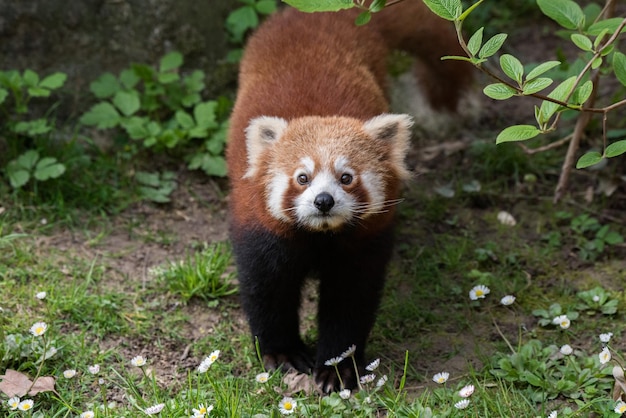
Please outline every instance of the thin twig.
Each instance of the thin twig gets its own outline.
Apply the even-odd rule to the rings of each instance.
[[[559,147],[564,144],[571,140],[573,135],[570,134],[565,137],[557,141],[551,143],[547,145],[536,148],[530,148],[521,143],[518,144],[527,155],[532,155],[537,153],[544,152],[551,149]]]

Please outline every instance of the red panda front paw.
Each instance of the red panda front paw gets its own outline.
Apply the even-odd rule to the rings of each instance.
[[[338,371],[333,367],[323,366],[315,370],[315,382],[323,393],[329,393],[339,391],[343,389],[349,389],[351,390],[357,387],[356,376],[352,367],[341,367],[341,364],[338,369]]]
[[[280,370],[284,372],[294,369],[303,373],[310,373],[313,367],[313,362],[311,356],[303,350],[301,351],[297,351],[290,353],[281,353],[265,354],[262,356],[265,369],[268,370]]]

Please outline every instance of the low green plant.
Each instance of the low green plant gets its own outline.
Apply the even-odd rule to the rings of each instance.
[[[587,214],[582,214],[571,219],[570,227],[576,241],[576,247],[579,251],[579,256],[582,260],[591,261],[595,260],[599,256],[604,253],[606,247],[622,243],[624,242],[622,235],[615,230],[611,229],[610,225],[603,225],[595,218]]]
[[[182,73],[183,57],[179,52],[172,52],[162,57],[157,68],[143,64],[134,64],[129,68],[122,71],[117,77],[110,73],[106,73],[90,84],[90,90],[100,102],[91,107],[80,119],[81,124],[99,129],[121,128],[130,140],[125,150],[132,155],[144,149],[159,153],[169,150],[179,150],[187,160],[189,169],[200,169],[209,175],[222,176],[226,175],[226,165],[223,156],[227,127],[226,116],[231,104],[226,98],[204,101],[200,95],[205,87],[203,71],[197,70],[188,74]]]
[[[230,50],[227,56],[228,61],[234,63],[238,62],[241,58],[245,36],[250,31],[258,27],[262,17],[272,14],[277,9],[276,0],[238,0],[243,6],[237,8],[230,12],[226,20],[226,28],[229,34],[229,41],[238,47]]]
[[[579,313],[575,310],[570,310],[564,311],[559,303],[554,303],[547,309],[536,309],[532,311],[533,315],[540,318],[538,322],[540,326],[544,326],[554,325],[558,327],[565,328],[569,328],[569,322],[578,319]]]
[[[230,248],[225,244],[219,243],[204,247],[201,251],[187,255],[185,260],[170,263],[163,267],[161,266],[151,269],[152,274],[166,283],[171,292],[181,297],[187,303],[191,298],[198,297],[216,303],[218,298],[233,294],[237,291],[237,287],[232,284],[233,273],[228,271],[231,258]]]
[[[0,157],[0,168],[4,167],[5,174],[12,188],[19,189],[31,181],[42,182],[59,177],[65,172],[66,166],[53,156],[39,156],[47,147],[51,134],[55,128],[55,121],[50,115],[55,106],[51,106],[45,116],[37,119],[28,119],[29,107],[30,102],[36,98],[46,98],[64,85],[67,77],[64,73],[57,72],[42,78],[34,71],[27,69],[21,74],[17,71],[0,71],[0,111],[5,115],[6,119],[0,126],[0,151],[4,150]]]
[[[577,296],[580,301],[575,308],[590,315],[597,313],[601,313],[604,315],[614,315],[617,311],[620,300],[611,298],[611,294],[606,290],[599,286],[597,286],[589,290],[577,292]]]
[[[166,171],[161,173],[157,172],[153,173],[139,171],[135,173],[135,179],[139,185],[139,191],[142,197],[148,200],[159,203],[165,203],[170,201],[169,195],[176,189],[176,176],[174,172]]]

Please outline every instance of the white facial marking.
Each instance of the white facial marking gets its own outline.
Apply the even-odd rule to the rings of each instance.
[[[288,175],[277,171],[272,177],[266,189],[267,200],[267,204],[270,214],[278,220],[289,221],[289,213],[284,210],[288,208],[283,208],[284,196],[290,184],[290,179]]]
[[[385,194],[383,182],[379,175],[370,171],[366,171],[361,174],[362,184],[368,193],[369,197],[369,203],[366,210],[363,212],[363,216],[365,217],[371,214],[379,212],[384,208]]]
[[[311,175],[314,173],[315,169],[315,162],[309,157],[303,157],[300,161],[300,162],[304,167],[307,174]]]

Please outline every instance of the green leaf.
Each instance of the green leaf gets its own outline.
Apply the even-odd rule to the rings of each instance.
[[[534,374],[527,370],[523,372],[523,379],[533,386],[542,388],[545,387],[545,380],[540,378]]]
[[[613,57],[613,69],[617,78],[622,85],[626,86],[626,55],[620,52],[616,51]]]
[[[596,36],[606,29],[608,33],[613,35],[624,19],[620,17],[616,17],[614,18],[604,19],[590,25],[586,31],[590,35]],[[621,33],[626,32],[626,28],[622,28]]]
[[[140,139],[148,137],[150,135],[145,125],[146,125],[147,118],[141,117],[133,116],[121,122],[122,126],[128,134],[132,139]]]
[[[599,152],[593,151],[587,153],[580,157],[576,164],[576,168],[579,169],[588,167],[594,165],[598,163],[602,160],[602,156]]]
[[[187,113],[184,111],[180,110],[175,113],[175,118],[179,125],[184,129],[188,130],[194,127],[195,127],[195,123],[192,117]]]
[[[24,71],[22,78],[25,85],[29,87],[35,87],[37,86],[39,82],[39,78],[38,74],[33,71],[29,69],[28,69]]]
[[[500,64],[502,69],[507,76],[516,81],[521,85],[524,70],[523,66],[519,60],[515,57],[509,54],[503,54],[500,58]]]
[[[615,157],[623,154],[626,153],[626,140],[622,140],[613,143],[607,146],[605,150],[605,156],[609,158]]]
[[[592,41],[586,36],[578,33],[573,33],[575,34],[571,34],[570,38],[573,43],[579,48],[584,51],[592,51],[593,49]]]
[[[516,125],[505,128],[497,137],[496,140],[496,144],[499,144],[505,142],[521,141],[529,139],[534,137],[542,133],[537,127],[530,125]]]
[[[215,111],[217,107],[217,102],[213,101],[198,103],[194,108],[194,116],[196,123],[200,128],[209,129],[215,128],[218,126],[216,122],[216,116]]]
[[[561,64],[561,62],[559,61],[548,61],[539,65],[529,72],[527,76],[526,75],[526,80],[531,80],[546,72],[555,67]]]
[[[195,70],[192,74],[184,78],[184,84],[190,91],[195,92],[201,92],[205,87],[204,79],[206,74],[200,70]]]
[[[576,89],[572,97],[571,101],[576,104],[582,105],[588,100],[591,95],[593,91],[593,83],[590,79]]]
[[[36,120],[28,121],[23,121],[19,122],[14,126],[13,131],[17,133],[27,134],[27,135],[32,137],[50,132],[52,130],[52,126],[50,126],[46,118],[41,118]]]
[[[532,79],[524,84],[523,89],[523,95],[530,95],[538,92],[550,86],[553,82],[551,78],[539,77],[541,78]]]
[[[597,57],[592,63],[591,67],[592,69],[596,69],[600,67],[602,65],[603,61],[604,60],[600,57]]]
[[[537,0],[537,3],[542,12],[547,16],[554,20],[563,27],[570,30],[581,29],[584,27],[585,19],[584,13],[578,4],[571,0]]]
[[[141,171],[137,171],[135,174],[135,180],[144,185],[154,187],[158,187],[160,184],[159,173],[153,173]]]
[[[180,77],[178,73],[159,73],[158,76],[158,81],[163,84],[169,84],[174,82],[180,79]]]
[[[501,48],[507,37],[507,34],[502,33],[495,35],[487,41],[485,43],[482,47],[479,52],[479,58],[486,58],[491,56],[495,54]]]
[[[348,9],[354,7],[354,4],[352,0],[282,0],[291,6],[296,8],[301,11],[306,12],[336,11],[344,9]]]
[[[47,89],[43,88],[36,86],[38,87],[31,87],[27,89],[29,95],[33,97],[49,97],[51,92]]]
[[[370,21],[372,17],[372,13],[368,10],[361,13],[356,17],[355,21],[355,25],[360,26],[362,26],[366,24]]]
[[[495,83],[486,86],[483,90],[484,94],[489,97],[496,100],[504,100],[509,98],[517,94],[517,91],[513,89],[507,85],[503,83]]]
[[[113,74],[109,73],[104,73],[97,79],[90,84],[90,90],[97,98],[102,99],[113,97],[116,92],[120,90],[121,87],[117,79]]]
[[[482,44],[482,42],[484,27],[482,27],[479,29],[472,35],[467,44],[468,49],[471,53],[472,55],[476,55],[478,52]]]
[[[610,231],[604,238],[604,240],[607,244],[612,245],[620,244],[624,242],[624,239],[618,232],[614,231]]]
[[[431,11],[440,17],[446,20],[453,21],[461,16],[462,12],[462,5],[461,0],[423,0],[424,2]]]
[[[226,163],[223,157],[219,156],[213,156],[207,153],[200,154],[196,154],[191,160],[188,167],[190,169],[202,169],[207,175],[222,177],[226,176],[227,172],[227,168]]]
[[[67,78],[66,74],[59,72],[50,75],[46,77],[39,83],[39,87],[46,88],[52,90],[59,88],[63,86]]]
[[[34,150],[29,150],[22,154],[14,161],[19,167],[30,171],[34,168],[36,164],[39,159],[39,155],[38,151]]]
[[[26,184],[30,178],[30,172],[23,169],[18,169],[12,170],[7,166],[8,175],[11,186],[15,189],[19,188]]]
[[[120,74],[119,79],[123,86],[127,89],[133,89],[137,84],[140,81],[140,77],[136,74],[134,70],[130,69],[124,69]]]
[[[40,181],[44,181],[53,178],[57,178],[62,175],[65,171],[65,166],[57,161],[57,159],[53,157],[43,157],[37,164],[34,174],[35,178]]]
[[[135,91],[118,91],[115,95],[113,99],[113,104],[126,116],[130,116],[139,110],[140,106],[140,101],[138,93]]]
[[[268,15],[274,13],[276,10],[276,4],[275,0],[259,0],[255,5],[257,12],[263,15]]]
[[[375,0],[370,4],[369,8],[369,12],[376,13],[381,11],[385,8],[386,2],[386,0]]]
[[[93,106],[89,111],[82,115],[79,120],[82,124],[90,126],[95,126],[100,129],[105,129],[114,127],[120,122],[120,115],[114,106],[108,102],[103,102]]]
[[[159,66],[159,72],[163,73],[164,72],[168,72],[176,69],[180,67],[183,63],[183,56],[180,52],[172,51],[161,58]]]
[[[576,77],[572,76],[559,84],[548,96],[549,97],[557,100],[564,101],[570,93],[575,85]],[[550,119],[559,108],[560,106],[559,104],[548,101],[543,101],[539,111],[541,123],[546,122]]]
[[[230,31],[235,42],[242,42],[245,32],[250,29],[256,28],[259,24],[258,16],[254,8],[250,6],[244,6],[230,13],[226,20],[226,28]]]
[[[5,100],[7,96],[8,98],[8,91],[6,89],[2,88],[0,88],[0,104],[2,104]]]

